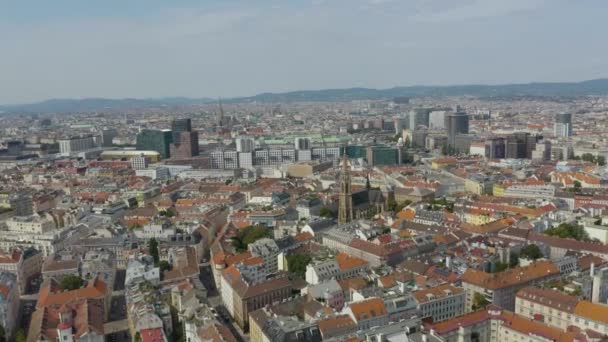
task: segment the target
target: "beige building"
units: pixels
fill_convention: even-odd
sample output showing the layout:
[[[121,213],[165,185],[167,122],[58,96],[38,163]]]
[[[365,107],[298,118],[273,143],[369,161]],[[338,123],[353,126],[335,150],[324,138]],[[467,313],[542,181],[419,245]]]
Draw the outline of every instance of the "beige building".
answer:
[[[293,288],[291,281],[285,274],[279,274],[277,277],[256,283],[247,281],[240,273],[237,268],[233,265],[224,270],[222,274],[221,295],[224,305],[228,310],[238,325],[244,330],[248,330],[249,326],[249,313],[264,307],[291,297]]]
[[[431,335],[440,338],[446,342],[466,342],[470,341],[487,342],[521,342],[574,341],[575,336],[583,336],[570,332],[566,332],[538,321],[532,320],[494,306],[486,309],[473,312],[444,321],[435,323],[425,323],[425,328],[430,331]]]
[[[486,302],[499,306],[508,310],[515,310],[515,296],[518,290],[524,287],[556,278],[560,278],[560,271],[558,267],[550,261],[539,261],[524,267],[516,267],[497,273],[489,273],[469,268],[462,277],[462,284],[466,293],[465,312],[473,311],[474,307],[479,305],[479,299],[484,298]]]
[[[589,302],[589,301],[579,301],[578,297],[570,296],[562,293],[556,290],[527,287],[517,292],[516,303],[516,313],[532,320],[538,320],[553,327],[566,331],[569,326],[574,326],[584,330],[591,330],[602,335],[608,335],[608,305]]]
[[[455,287],[450,284],[445,284],[436,287],[413,292],[412,294],[416,300],[417,304],[417,308],[420,313],[420,318],[432,318],[434,322],[437,322],[453,318],[462,315],[464,312],[465,300],[465,293],[464,289]]]

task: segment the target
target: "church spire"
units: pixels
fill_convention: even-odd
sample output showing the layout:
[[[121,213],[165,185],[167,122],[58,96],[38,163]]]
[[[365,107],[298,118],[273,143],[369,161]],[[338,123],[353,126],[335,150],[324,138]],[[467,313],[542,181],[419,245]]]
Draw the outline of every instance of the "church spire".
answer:
[[[338,224],[344,224],[352,221],[353,217],[352,198],[352,191],[351,184],[350,169],[347,156],[344,154],[342,162],[342,168],[340,176],[340,186],[339,203]]]

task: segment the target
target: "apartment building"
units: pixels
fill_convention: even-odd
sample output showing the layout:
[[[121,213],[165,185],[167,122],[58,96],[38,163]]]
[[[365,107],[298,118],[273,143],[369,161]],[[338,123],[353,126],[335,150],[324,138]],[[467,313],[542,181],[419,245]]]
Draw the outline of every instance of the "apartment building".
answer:
[[[574,326],[584,330],[590,330],[602,335],[608,334],[608,305],[590,302],[585,300],[581,301],[576,297],[567,295],[556,290],[548,289],[542,289],[531,287],[526,287],[517,292],[515,312],[529,319],[537,320],[556,328],[566,331],[570,326]]]
[[[366,272],[369,268],[369,263],[362,259],[351,256],[345,253],[341,253],[336,256],[335,260],[329,260],[307,265],[306,274],[306,281],[310,284],[317,284],[332,279],[340,280],[353,277]]]
[[[420,314],[419,318],[432,318],[433,322],[437,322],[453,318],[461,315],[464,313],[465,305],[465,292],[463,288],[454,287],[452,284],[444,284],[437,287],[416,291],[412,293],[417,303],[417,307]]]
[[[518,290],[524,287],[560,277],[560,271],[558,267],[550,261],[539,261],[524,267],[516,267],[497,273],[488,273],[470,268],[466,270],[462,277],[462,284],[465,290],[466,296],[465,311],[468,312],[472,311],[476,300],[480,296],[490,303],[512,311],[515,307],[515,296]]]

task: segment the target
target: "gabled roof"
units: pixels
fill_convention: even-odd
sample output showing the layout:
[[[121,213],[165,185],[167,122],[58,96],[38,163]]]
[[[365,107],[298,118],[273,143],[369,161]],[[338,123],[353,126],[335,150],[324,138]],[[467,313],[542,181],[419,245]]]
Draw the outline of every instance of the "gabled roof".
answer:
[[[359,321],[376,318],[377,317],[387,315],[385,304],[383,300],[379,298],[372,298],[357,302],[351,303],[349,307],[355,319]]]

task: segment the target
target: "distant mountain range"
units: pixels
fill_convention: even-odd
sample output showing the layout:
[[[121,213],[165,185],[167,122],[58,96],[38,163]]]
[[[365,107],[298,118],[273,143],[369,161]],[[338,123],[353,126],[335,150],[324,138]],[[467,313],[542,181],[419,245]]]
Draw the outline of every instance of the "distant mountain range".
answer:
[[[0,112],[13,113],[50,113],[73,112],[91,112],[109,110],[120,110],[144,108],[157,108],[206,104],[217,100],[209,98],[202,98],[198,99],[179,97],[173,98],[143,99],[130,99],[132,98],[120,99],[92,98],[78,99],[52,99],[30,104],[10,105],[0,105]]]
[[[579,82],[539,83],[492,85],[419,86],[397,87],[386,89],[357,88],[298,91],[282,93],[264,93],[249,97],[226,99],[226,103],[276,103],[318,101],[317,102],[391,99],[399,97],[448,96],[504,97],[525,96],[536,96],[540,97],[559,96],[608,95],[608,79],[597,79]],[[0,112],[13,113],[62,112],[86,112],[123,109],[175,107],[211,103],[217,100],[209,98],[203,98],[197,99],[176,97],[174,98],[144,99],[110,99],[98,98],[76,99],[55,99],[29,104],[0,106]]]

